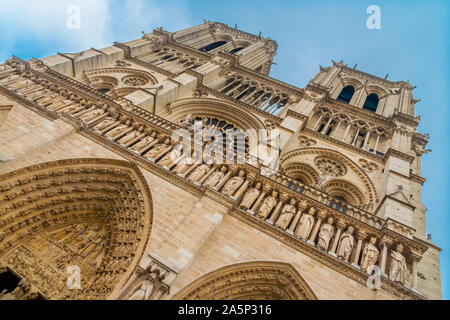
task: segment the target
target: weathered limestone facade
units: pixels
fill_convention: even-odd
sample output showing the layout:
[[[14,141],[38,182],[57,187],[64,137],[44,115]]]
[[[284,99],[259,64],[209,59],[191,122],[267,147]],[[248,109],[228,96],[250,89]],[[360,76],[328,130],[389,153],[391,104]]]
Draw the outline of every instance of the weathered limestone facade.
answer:
[[[413,87],[409,83],[384,80],[334,61],[331,67],[323,67],[305,88],[298,88],[268,76],[277,45],[273,40],[252,35],[216,22],[209,22],[173,33],[158,29],[136,40],[105,48],[24,61],[15,57],[0,65],[0,299],[437,299],[442,299],[438,248],[427,237],[425,227],[426,209],[421,200],[421,156],[426,153],[427,136],[416,132],[420,117],[415,117]],[[176,144],[169,139],[174,131],[185,127],[191,132],[194,118],[217,128],[280,131],[279,171],[266,169],[264,159],[257,158],[254,149],[260,145],[277,148],[271,141],[259,141],[253,134],[246,137],[246,164],[186,163],[181,159],[171,160],[168,156]],[[70,290],[66,284],[68,266],[79,266],[81,273],[81,290]],[[381,270],[381,289],[370,289],[366,283],[375,265]]]

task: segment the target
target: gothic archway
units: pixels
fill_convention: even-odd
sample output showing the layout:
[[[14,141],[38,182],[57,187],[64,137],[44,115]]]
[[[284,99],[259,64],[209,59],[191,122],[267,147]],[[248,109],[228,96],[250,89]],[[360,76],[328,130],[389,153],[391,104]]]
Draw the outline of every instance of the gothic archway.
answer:
[[[209,273],[196,280],[179,292],[172,298],[175,300],[317,300],[317,298],[309,286],[296,270],[290,264],[277,262],[258,261],[254,262],[241,263],[224,267]]]
[[[152,224],[152,201],[151,194],[145,179],[136,165],[125,161],[104,159],[69,159],[35,165],[0,175],[0,267],[6,268],[28,284],[28,289],[48,299],[106,299],[113,296],[126,282],[140,260],[149,238]],[[66,283],[68,277],[67,266],[75,266],[80,269],[81,281],[81,290],[70,290]]]

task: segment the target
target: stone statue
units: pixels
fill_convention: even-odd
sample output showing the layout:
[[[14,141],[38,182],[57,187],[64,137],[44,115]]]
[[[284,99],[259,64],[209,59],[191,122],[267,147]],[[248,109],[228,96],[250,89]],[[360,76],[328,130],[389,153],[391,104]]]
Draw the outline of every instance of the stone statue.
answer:
[[[149,278],[144,279],[140,285],[136,287],[134,293],[130,296],[129,300],[148,300],[153,291],[153,287],[154,287],[153,283],[153,279],[151,277],[147,277]]]
[[[123,145],[126,144],[136,138],[141,134],[139,131],[135,130],[133,130],[117,141],[118,143]]]
[[[188,177],[188,181],[189,180],[193,182],[197,182],[206,174],[207,174],[210,169],[210,166],[207,164],[202,164],[194,170]]]
[[[352,234],[354,230],[352,226],[349,226],[346,231],[342,233],[338,247],[337,252],[337,257],[342,259],[346,261],[347,262],[349,261],[354,244],[354,238]]]
[[[118,135],[125,130],[129,128],[127,125],[119,125],[119,126],[113,129],[105,134],[105,137],[109,138],[113,138]]]
[[[115,120],[112,118],[109,117],[103,120],[92,128],[96,131],[100,131],[104,129],[113,124],[116,120]]]
[[[280,216],[275,224],[275,226],[285,229],[288,227],[289,223],[296,212],[295,203],[296,203],[295,199],[291,199],[290,203],[285,205],[280,215]]]
[[[174,148],[165,155],[158,163],[160,165],[164,167],[170,167],[174,162],[176,160],[182,155],[183,149],[183,144],[177,144]]]
[[[321,228],[318,236],[317,247],[320,249],[325,251],[328,250],[329,243],[332,236],[333,236],[334,228],[332,225],[333,221],[333,218],[329,217],[326,223],[323,224]]]
[[[181,159],[177,164],[174,169],[173,172],[177,174],[182,174],[194,161],[192,158],[186,155],[186,156]]]
[[[218,171],[216,171],[209,176],[204,185],[209,187],[214,188],[223,178],[224,177],[227,170],[228,169],[224,166]]]
[[[231,196],[235,193],[238,188],[243,184],[245,172],[241,170],[238,175],[230,179],[225,185],[222,190],[222,192],[224,195]]]
[[[369,242],[366,245],[363,251],[362,255],[361,270],[362,270],[370,274],[371,274],[372,270],[372,268],[375,264],[377,261],[379,253],[379,251],[375,245],[376,243],[376,239],[375,237],[371,237]]]
[[[180,126],[184,128],[189,129],[192,124],[192,114],[188,114],[184,120],[180,121]]]
[[[154,146],[153,147],[150,151],[145,154],[144,157],[148,159],[154,159],[157,155],[163,151],[168,147],[170,143],[170,139],[168,138],[167,137],[163,143],[159,143]]]
[[[240,207],[244,208],[245,209],[249,209],[253,204],[258,197],[260,193],[261,184],[259,181],[255,186],[248,191],[247,192],[244,197],[240,205]]]
[[[312,229],[314,224],[314,219],[313,215],[314,211],[314,208],[310,208],[309,212],[308,213],[304,213],[300,219],[299,225],[296,231],[296,236],[303,240],[307,240]]]
[[[96,109],[92,110],[81,116],[80,115],[80,119],[86,122],[87,122],[94,119],[95,118],[99,117],[100,115],[104,114],[104,111],[101,109],[94,108]]]
[[[257,213],[258,217],[265,219],[267,218],[271,211],[275,206],[277,202],[276,198],[277,196],[277,192],[275,191],[273,191],[271,196],[268,197],[264,200]]]
[[[402,255],[403,247],[400,243],[395,250],[396,251],[391,251],[390,257],[391,257],[390,269],[389,278],[390,280],[404,284],[406,275],[406,261],[404,256]]]
[[[137,143],[133,145],[130,149],[134,151],[138,152],[147,146],[155,140],[157,135],[156,131],[149,136],[147,136],[142,139]]]

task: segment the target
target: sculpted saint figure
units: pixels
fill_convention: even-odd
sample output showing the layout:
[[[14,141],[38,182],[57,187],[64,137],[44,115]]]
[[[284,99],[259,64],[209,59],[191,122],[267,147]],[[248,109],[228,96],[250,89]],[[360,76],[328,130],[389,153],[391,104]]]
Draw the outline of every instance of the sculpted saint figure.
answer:
[[[275,226],[277,226],[283,229],[286,229],[293,216],[294,216],[296,212],[295,203],[296,203],[295,199],[291,199],[290,203],[285,205],[282,211],[280,216],[275,224]]]
[[[174,148],[165,155],[158,163],[160,165],[164,167],[170,167],[174,162],[176,160],[182,155],[183,147],[183,145],[181,144],[177,144]]]
[[[112,118],[108,117],[93,127],[94,130],[99,131],[103,130],[104,129],[113,124],[116,120],[115,120]]]
[[[194,162],[193,158],[190,157],[186,155],[185,157],[178,162],[173,171],[173,172],[177,174],[181,174]]]
[[[110,131],[105,134],[105,137],[109,138],[113,138],[125,130],[129,128],[127,125],[119,125],[119,126]]]
[[[194,170],[188,177],[189,180],[193,182],[197,182],[206,174],[207,174],[210,169],[210,166],[207,164],[202,164]]]
[[[342,233],[337,251],[337,257],[342,259],[348,262],[354,245],[354,238],[352,234],[354,230],[352,226],[349,226],[346,231]]]
[[[259,181],[257,184],[246,193],[240,205],[241,207],[245,209],[249,209],[253,204],[259,195],[260,193],[261,184]]]
[[[118,143],[123,145],[138,137],[138,136],[142,134],[139,131],[135,130],[133,130],[117,141]]]
[[[188,114],[184,120],[180,121],[180,126],[184,128],[189,128],[192,124],[192,114]]]
[[[314,219],[313,215],[314,211],[314,208],[310,208],[309,212],[308,213],[304,213],[300,219],[299,225],[296,231],[296,236],[303,240],[307,240],[314,224]]]
[[[153,279],[151,277],[147,277],[149,278],[144,279],[140,285],[136,289],[132,295],[130,296],[129,300],[147,300],[150,296],[153,291],[153,287],[154,287],[153,283]]]
[[[154,159],[157,155],[163,151],[168,147],[170,143],[170,139],[168,138],[166,139],[165,139],[163,143],[159,143],[153,146],[153,148],[143,156],[146,158],[149,159]]]
[[[137,143],[133,145],[130,149],[134,151],[139,152],[140,151],[151,143],[156,139],[156,135],[157,135],[156,131],[149,136],[147,136],[142,139]]]
[[[268,197],[264,200],[257,213],[258,217],[263,218],[261,219],[266,219],[270,213],[272,209],[273,209],[277,202],[276,198],[277,196],[277,192],[275,191],[273,191],[272,195]]]
[[[329,217],[331,218],[328,218],[327,222],[323,224],[321,228],[318,236],[318,240],[317,244],[318,248],[326,251],[328,248],[331,237],[333,236],[334,228],[332,225],[333,221],[333,218]]]
[[[90,111],[85,114],[81,116],[80,115],[80,119],[87,122],[88,121],[92,120],[97,117],[105,113],[104,112],[102,109],[99,109],[95,108],[94,110]]]
[[[366,245],[363,251],[362,257],[361,268],[364,271],[370,274],[371,274],[372,270],[372,268],[375,264],[377,261],[379,253],[379,251],[375,245],[376,243],[376,239],[375,237],[371,237],[369,242]]]
[[[405,280],[406,272],[406,261],[404,256],[402,255],[403,247],[400,243],[397,247],[395,251],[391,251],[391,260],[389,278],[390,280],[398,282],[404,284]]]
[[[236,191],[243,183],[244,182],[244,178],[245,172],[241,170],[238,175],[230,179],[225,185],[222,190],[222,193],[229,196],[232,196]]]
[[[209,176],[204,185],[212,188],[216,186],[223,178],[224,177],[227,170],[227,169],[224,165],[219,171],[215,171],[214,173]]]

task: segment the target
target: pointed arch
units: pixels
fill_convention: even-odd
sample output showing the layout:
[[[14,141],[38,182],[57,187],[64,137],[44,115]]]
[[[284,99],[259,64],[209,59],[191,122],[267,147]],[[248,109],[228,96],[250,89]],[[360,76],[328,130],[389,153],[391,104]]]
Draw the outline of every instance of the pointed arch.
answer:
[[[69,159],[38,164],[0,175],[0,265],[6,266],[22,278],[27,279],[36,290],[49,299],[106,299],[115,295],[128,279],[140,260],[149,239],[153,218],[152,198],[150,190],[144,177],[136,165],[127,161],[104,159]],[[66,282],[67,278],[66,267],[73,264],[80,267],[82,274],[82,290],[67,291]]]
[[[298,272],[291,264],[279,262],[259,261],[236,264],[224,267],[209,273],[194,281],[175,295],[172,300],[251,300],[255,299],[260,300],[317,300],[316,296],[310,287]]]

